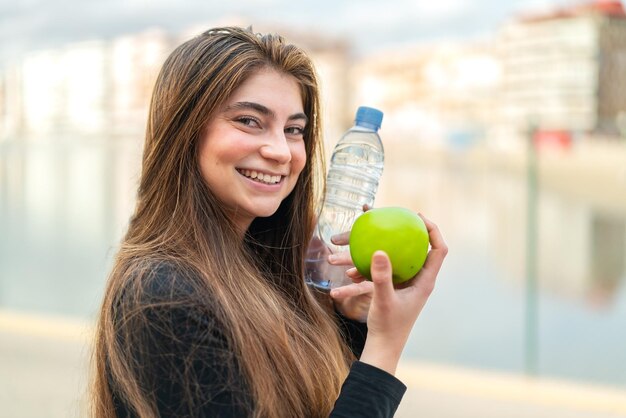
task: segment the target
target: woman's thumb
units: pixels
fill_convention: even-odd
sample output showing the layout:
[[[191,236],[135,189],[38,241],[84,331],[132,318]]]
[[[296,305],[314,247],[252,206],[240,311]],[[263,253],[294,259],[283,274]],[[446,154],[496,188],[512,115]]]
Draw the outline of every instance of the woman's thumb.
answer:
[[[388,255],[383,251],[376,251],[372,257],[371,269],[370,269],[372,280],[374,284],[374,290],[375,296],[380,300],[388,300],[388,298],[392,297],[394,290],[392,279],[392,268]]]

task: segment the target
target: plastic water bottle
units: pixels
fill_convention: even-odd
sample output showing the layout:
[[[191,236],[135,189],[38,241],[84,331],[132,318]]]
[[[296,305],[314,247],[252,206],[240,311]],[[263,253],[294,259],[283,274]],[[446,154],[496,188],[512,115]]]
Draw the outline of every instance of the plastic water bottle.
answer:
[[[382,123],[383,113],[376,109],[368,107],[359,107],[356,114],[354,126],[343,135],[334,148],[327,177],[325,199],[315,232],[308,249],[305,264],[306,281],[318,288],[328,289],[347,284],[351,281],[345,276],[346,267],[329,265],[327,258],[329,254],[347,250],[348,246],[342,247],[331,244],[331,236],[350,230],[356,218],[362,214],[364,205],[373,206],[384,163],[384,150],[378,131]]]

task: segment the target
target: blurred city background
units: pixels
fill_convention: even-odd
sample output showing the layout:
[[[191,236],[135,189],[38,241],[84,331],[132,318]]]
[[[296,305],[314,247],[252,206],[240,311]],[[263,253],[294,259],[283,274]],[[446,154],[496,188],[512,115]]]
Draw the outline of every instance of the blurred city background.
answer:
[[[242,1],[233,5],[194,1],[176,6],[165,1],[61,2],[0,2],[0,7],[0,417],[85,416],[90,334],[112,259],[133,207],[150,92],[161,64],[172,49],[186,39],[216,25],[252,26],[255,31],[280,33],[312,54],[322,82],[326,149],[329,153],[361,104],[377,107],[385,112],[381,134],[387,159],[376,206],[406,206],[437,221],[451,249],[436,291],[413,331],[399,374],[409,387],[398,417],[625,417],[626,409],[626,16],[621,1],[462,1],[318,2],[307,4],[277,0]]]

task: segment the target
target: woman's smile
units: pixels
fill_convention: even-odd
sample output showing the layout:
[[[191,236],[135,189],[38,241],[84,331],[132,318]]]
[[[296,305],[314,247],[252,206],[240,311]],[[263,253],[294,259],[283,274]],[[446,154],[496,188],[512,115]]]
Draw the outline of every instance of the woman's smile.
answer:
[[[266,172],[260,170],[238,169],[236,170],[243,176],[258,183],[261,183],[271,185],[275,185],[281,183],[284,177],[284,176],[279,174],[277,175]]]

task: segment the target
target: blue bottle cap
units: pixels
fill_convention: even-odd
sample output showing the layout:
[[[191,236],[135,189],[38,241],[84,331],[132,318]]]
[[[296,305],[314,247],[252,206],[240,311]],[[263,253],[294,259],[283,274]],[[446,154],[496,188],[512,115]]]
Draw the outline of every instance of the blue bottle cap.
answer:
[[[383,112],[377,109],[369,107],[364,106],[360,106],[357,110],[355,120],[356,125],[371,129],[377,131],[381,126],[382,121],[383,117]]]

